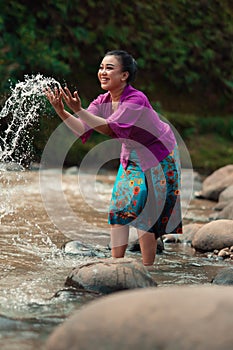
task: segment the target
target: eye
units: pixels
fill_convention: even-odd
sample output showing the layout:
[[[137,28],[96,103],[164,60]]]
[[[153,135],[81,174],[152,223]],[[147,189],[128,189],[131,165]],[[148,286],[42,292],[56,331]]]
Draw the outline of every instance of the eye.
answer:
[[[112,70],[115,68],[113,66],[109,66],[103,67],[105,66],[100,66],[99,69],[99,71],[104,70]]]

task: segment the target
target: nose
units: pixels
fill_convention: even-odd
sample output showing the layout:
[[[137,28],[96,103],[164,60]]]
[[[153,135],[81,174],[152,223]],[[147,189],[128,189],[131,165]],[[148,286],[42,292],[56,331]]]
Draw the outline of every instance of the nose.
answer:
[[[106,68],[105,67],[101,67],[99,70],[99,72],[101,75],[105,75],[107,72],[106,73]]]

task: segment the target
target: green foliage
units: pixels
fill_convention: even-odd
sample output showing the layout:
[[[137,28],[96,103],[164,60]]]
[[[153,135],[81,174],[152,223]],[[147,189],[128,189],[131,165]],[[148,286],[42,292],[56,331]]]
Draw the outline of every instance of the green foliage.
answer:
[[[232,140],[233,134],[233,119],[231,115],[219,116],[207,116],[203,115],[199,116],[191,114],[171,113],[166,113],[166,116],[170,123],[175,126],[179,133],[181,133],[184,138],[186,138],[193,135],[209,133],[216,133],[225,139]]]
[[[212,116],[188,114],[176,113],[170,113],[166,112],[166,118],[177,131],[184,141],[190,153],[194,169],[198,170],[203,173],[210,173],[220,167],[228,164],[232,164],[233,154],[233,120],[232,115],[218,116]]]
[[[130,2],[123,2],[119,0],[109,1],[86,1],[74,0],[70,2],[48,0],[31,4],[31,1],[22,1],[10,0],[2,4],[0,18],[0,73],[1,89],[5,90],[8,79],[20,79],[23,74],[39,72],[60,78],[74,81],[74,74],[85,68],[85,75],[95,72],[100,58],[108,49],[121,48],[131,51],[138,60],[139,67],[143,70],[151,72],[154,77],[159,73],[181,90],[195,88],[197,84],[211,91],[217,87],[224,89],[224,93],[232,96],[233,72],[232,68],[233,38],[233,16],[230,1],[224,0],[201,1],[183,0],[134,1]]]
[[[206,133],[204,134],[198,134],[186,140],[186,145],[189,151],[194,169],[202,173],[207,174],[211,173],[215,170],[225,165],[232,164],[233,154],[232,140],[227,140],[223,137],[215,133]]]
[[[96,76],[96,71],[101,58],[107,50],[120,48],[131,52],[137,60],[139,68],[139,75],[136,83],[138,88],[151,96],[159,113],[163,113],[164,108],[170,112],[167,118],[188,141],[207,132],[218,133],[227,143],[233,135],[233,124],[232,117],[198,117],[195,111],[215,115],[217,111],[232,112],[233,82],[233,17],[232,2],[228,0],[202,0],[198,1],[188,0],[125,1],[115,0],[104,1],[82,0],[67,1],[61,0],[45,0],[37,3],[27,0],[10,0],[1,2],[0,23],[0,96],[9,93],[9,79],[12,83],[23,79],[24,75],[40,73],[68,83],[72,88],[78,86],[84,106],[100,92]],[[35,149],[38,157],[49,135],[56,126],[55,120],[45,118],[38,126],[40,132],[36,131]],[[86,146],[79,145],[79,152],[87,152]],[[71,150],[70,157],[74,160],[76,151]]]

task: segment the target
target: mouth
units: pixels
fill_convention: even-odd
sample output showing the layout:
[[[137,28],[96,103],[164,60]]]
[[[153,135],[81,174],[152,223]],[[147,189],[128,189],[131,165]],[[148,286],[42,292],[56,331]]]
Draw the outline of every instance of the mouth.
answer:
[[[105,78],[101,78],[100,81],[103,85],[104,84],[107,83],[109,79]]]

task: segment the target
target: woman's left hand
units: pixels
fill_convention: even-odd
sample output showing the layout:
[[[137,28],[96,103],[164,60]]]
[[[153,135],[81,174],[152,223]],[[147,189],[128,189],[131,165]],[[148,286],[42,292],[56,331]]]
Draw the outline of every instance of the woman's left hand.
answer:
[[[81,101],[77,91],[74,92],[73,95],[67,87],[65,87],[65,88],[60,91],[62,91],[62,95],[64,100],[67,105],[74,113],[78,113],[82,108],[81,105]]]

